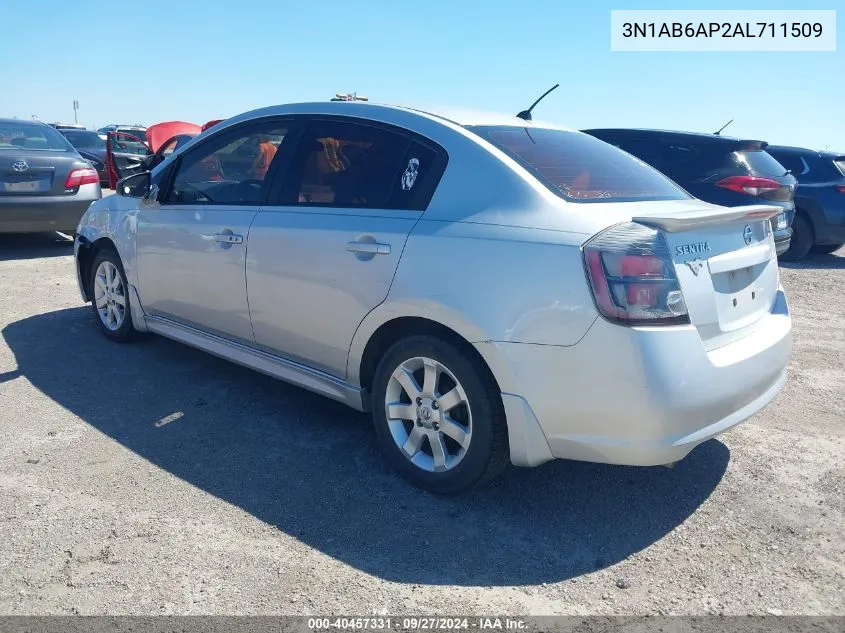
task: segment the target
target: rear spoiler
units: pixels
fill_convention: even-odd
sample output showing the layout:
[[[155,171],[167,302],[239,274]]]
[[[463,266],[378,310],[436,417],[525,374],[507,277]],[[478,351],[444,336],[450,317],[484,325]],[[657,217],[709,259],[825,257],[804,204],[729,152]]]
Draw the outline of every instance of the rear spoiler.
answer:
[[[764,141],[754,140],[737,140],[732,143],[733,147],[732,151],[760,151],[764,150],[768,147],[769,143]]]
[[[658,214],[632,217],[632,221],[638,223],[659,228],[668,232],[678,232],[736,222],[767,220],[783,212],[783,208],[767,205],[749,205],[738,207],[727,207],[713,206],[712,208],[681,211],[663,215]]]

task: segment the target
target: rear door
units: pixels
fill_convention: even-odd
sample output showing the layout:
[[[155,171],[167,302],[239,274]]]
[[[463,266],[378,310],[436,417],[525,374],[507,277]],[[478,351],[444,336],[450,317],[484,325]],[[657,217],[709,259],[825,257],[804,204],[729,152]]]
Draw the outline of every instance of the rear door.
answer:
[[[356,119],[320,117],[309,120],[286,177],[256,219],[250,233],[247,261],[247,283],[251,318],[257,344],[264,349],[344,378],[349,347],[356,329],[367,314],[386,298],[408,235],[421,216],[445,167],[446,153],[437,145],[403,130]]]

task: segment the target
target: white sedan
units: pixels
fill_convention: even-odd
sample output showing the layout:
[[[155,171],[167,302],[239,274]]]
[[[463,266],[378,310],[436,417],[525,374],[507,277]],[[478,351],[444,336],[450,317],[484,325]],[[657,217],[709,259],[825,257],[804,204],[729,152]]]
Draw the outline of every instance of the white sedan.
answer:
[[[433,114],[412,109],[363,103],[327,102],[270,107],[233,117],[187,143],[151,172],[124,178],[115,195],[93,203],[79,225],[75,251],[79,286],[106,337],[123,343],[146,331],[169,337],[372,413],[379,444],[390,463],[413,483],[437,493],[453,493],[488,481],[508,463],[532,467],[555,458],[644,466],[675,463],[699,444],[741,422],[769,403],[783,387],[791,344],[791,320],[779,276],[769,218],[779,209],[765,206],[722,208],[693,199],[663,175],[622,151],[582,133],[506,115],[467,113]]]

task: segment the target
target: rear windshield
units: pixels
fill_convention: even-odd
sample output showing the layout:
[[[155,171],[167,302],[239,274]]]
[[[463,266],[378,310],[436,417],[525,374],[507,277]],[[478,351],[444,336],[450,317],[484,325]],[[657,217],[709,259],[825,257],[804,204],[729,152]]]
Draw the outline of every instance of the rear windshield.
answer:
[[[70,142],[75,148],[105,148],[105,142],[97,133],[90,131],[79,131],[65,130],[62,133]]]
[[[845,175],[845,160],[837,160],[833,162],[844,177]]]
[[[759,150],[757,151],[739,151],[733,152],[734,159],[743,167],[757,174],[782,177],[787,171],[785,167],[766,151]]]
[[[51,151],[70,151],[72,148],[62,134],[49,126],[30,123],[10,123],[0,123],[0,150],[17,150],[21,149]]]
[[[117,128],[115,131],[133,136],[145,142],[147,141],[146,130],[141,130],[121,128]]]
[[[609,202],[688,199],[690,196],[662,174],[639,160],[615,147],[587,134],[551,129],[502,126],[471,126],[467,128],[482,137],[517,161],[553,192],[567,200],[575,202]]]

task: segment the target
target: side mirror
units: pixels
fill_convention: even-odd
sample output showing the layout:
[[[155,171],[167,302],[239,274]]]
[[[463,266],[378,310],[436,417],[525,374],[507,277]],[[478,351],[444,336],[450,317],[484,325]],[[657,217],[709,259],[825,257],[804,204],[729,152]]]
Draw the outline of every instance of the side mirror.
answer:
[[[148,170],[141,173],[128,176],[119,180],[116,187],[116,193],[121,196],[137,198],[143,198],[150,191],[151,183],[151,174]]]

